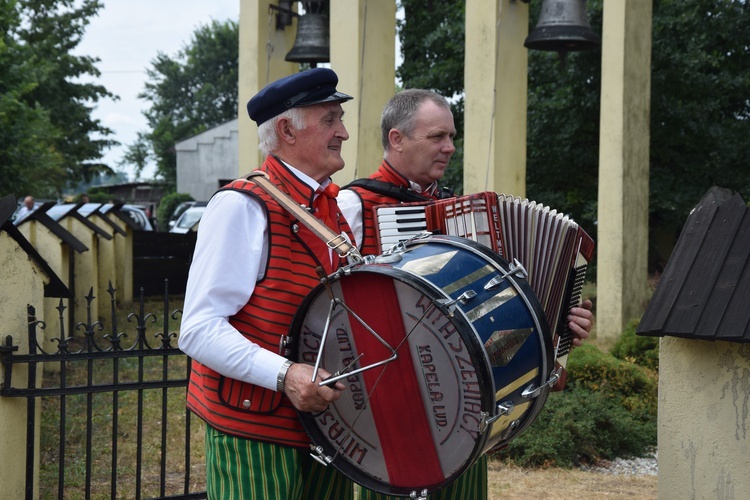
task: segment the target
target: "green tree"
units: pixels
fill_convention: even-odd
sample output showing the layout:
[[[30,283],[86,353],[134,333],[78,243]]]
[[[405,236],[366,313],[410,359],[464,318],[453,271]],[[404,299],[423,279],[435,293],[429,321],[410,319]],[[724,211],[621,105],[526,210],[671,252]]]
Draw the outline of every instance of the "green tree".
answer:
[[[238,95],[239,30],[237,22],[229,21],[222,23],[213,20],[210,24],[199,27],[193,34],[190,42],[173,58],[160,52],[151,63],[152,67],[148,71],[149,80],[139,97],[150,101],[151,107],[144,113],[151,129],[142,136],[148,140],[153,155],[157,163],[157,174],[173,186],[176,182],[176,162],[175,143],[179,141],[237,117]]]
[[[57,133],[47,136],[62,158],[65,174],[70,181],[87,180],[97,173],[113,171],[110,167],[101,163],[101,158],[105,149],[118,143],[108,138],[113,132],[91,116],[97,102],[104,97],[116,98],[101,85],[83,82],[101,75],[95,65],[99,59],[87,56],[74,55],[73,51],[79,44],[91,17],[97,14],[103,5],[99,0],[18,0],[23,21],[17,31],[18,40],[24,44],[29,69],[36,85],[22,98],[31,107],[39,107],[45,110]]]
[[[29,97],[37,86],[34,76],[35,68],[27,47],[16,37],[22,21],[18,2],[9,1],[0,4],[0,25],[3,29],[0,35],[0,176],[3,196],[11,193],[21,196],[32,194],[38,197],[54,197],[64,183],[63,158],[54,146],[59,133],[50,120],[49,113]],[[49,181],[40,183],[40,178]]]
[[[650,210],[652,222],[679,231],[691,210],[712,186],[717,185],[742,193],[747,201],[750,194],[750,77],[750,4],[743,0],[662,0],[654,3],[651,135],[651,189]]]
[[[136,141],[128,146],[122,159],[117,165],[121,167],[128,165],[131,165],[135,167],[135,178],[138,179],[146,167],[151,156],[150,144],[144,132],[138,132]]]

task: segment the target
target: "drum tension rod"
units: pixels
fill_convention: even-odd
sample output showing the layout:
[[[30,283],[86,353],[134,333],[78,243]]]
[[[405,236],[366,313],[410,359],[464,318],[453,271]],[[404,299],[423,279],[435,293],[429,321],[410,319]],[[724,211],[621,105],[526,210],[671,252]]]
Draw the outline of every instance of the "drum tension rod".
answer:
[[[427,489],[423,489],[421,492],[417,493],[416,491],[412,491],[409,496],[409,498],[414,499],[422,500],[426,500],[429,493]]]
[[[496,276],[484,285],[484,290],[489,290],[494,288],[500,285],[505,279],[508,275],[514,274],[516,277],[525,279],[528,277],[528,273],[522,263],[521,263],[515,258],[513,263],[509,265],[509,270],[501,275],[500,276]]]
[[[525,398],[531,399],[537,397],[542,391],[544,389],[549,387],[550,388],[556,384],[560,377],[562,372],[562,367],[557,367],[559,368],[553,370],[550,374],[548,381],[540,387],[536,387],[533,383],[522,392],[521,396]]]
[[[471,299],[475,297],[478,293],[474,290],[467,290],[458,297],[452,300],[442,299],[435,301],[440,304],[446,308],[450,315],[452,315],[455,309],[457,303],[464,305]]]
[[[482,418],[480,420],[480,433],[484,433],[487,429],[489,425],[493,423],[503,416],[508,415],[513,411],[514,407],[514,403],[511,401],[507,401],[502,403],[498,403],[497,408],[497,415],[490,417],[488,413],[484,412],[481,413]]]

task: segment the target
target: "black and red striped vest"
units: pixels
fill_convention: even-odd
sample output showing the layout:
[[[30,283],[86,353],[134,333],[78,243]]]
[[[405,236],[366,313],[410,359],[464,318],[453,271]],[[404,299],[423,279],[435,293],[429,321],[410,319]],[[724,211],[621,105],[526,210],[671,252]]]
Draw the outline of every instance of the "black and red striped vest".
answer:
[[[381,252],[377,244],[377,239],[375,221],[373,211],[374,206],[386,204],[397,204],[402,202],[398,198],[389,196],[372,191],[360,186],[353,185],[346,188],[356,192],[362,201],[363,233],[362,240],[359,244],[359,248],[361,255],[379,255]],[[410,188],[409,180],[398,172],[384,159],[377,171],[368,177],[370,179],[385,182],[398,187]],[[438,199],[434,195],[428,198]]]
[[[296,333],[289,331],[289,326],[302,301],[313,288],[320,283],[315,270],[321,266],[328,276],[344,262],[334,253],[334,263],[328,258],[329,250],[325,243],[289,213],[253,182],[237,179],[221,189],[234,190],[256,197],[266,206],[269,252],[263,279],[259,280],[249,301],[229,322],[249,340],[268,350],[280,353],[280,341],[283,335]],[[193,359],[188,391],[187,405],[191,410],[213,427],[229,435],[306,448],[310,442],[289,399],[281,393],[223,376]],[[268,173],[271,181],[298,203],[312,206],[314,191],[274,158],[268,158],[260,169]],[[335,213],[340,232],[346,232],[351,239],[351,229],[333,200],[330,213]]]

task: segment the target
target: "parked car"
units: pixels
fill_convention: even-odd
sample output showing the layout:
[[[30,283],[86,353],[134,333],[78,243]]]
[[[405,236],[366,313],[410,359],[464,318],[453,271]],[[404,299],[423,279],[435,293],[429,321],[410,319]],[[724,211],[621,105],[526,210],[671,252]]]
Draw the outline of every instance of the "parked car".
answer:
[[[137,225],[137,230],[148,231],[155,231],[149,217],[146,208],[142,206],[126,204],[120,208],[120,211],[126,213],[133,221]]]
[[[185,234],[191,231],[197,231],[200,220],[204,212],[208,202],[194,202],[194,204],[183,212],[175,222],[175,224],[170,228],[170,232],[173,233]]]
[[[171,230],[174,226],[178,218],[189,208],[195,205],[196,201],[185,201],[177,205],[169,219],[168,224],[168,230]]]

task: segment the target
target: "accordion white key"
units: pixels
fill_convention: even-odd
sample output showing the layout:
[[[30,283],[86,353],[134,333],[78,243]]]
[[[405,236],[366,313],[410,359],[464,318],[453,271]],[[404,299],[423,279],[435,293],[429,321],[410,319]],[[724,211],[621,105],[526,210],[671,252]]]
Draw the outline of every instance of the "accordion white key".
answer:
[[[403,240],[408,239],[424,231],[467,238],[488,247],[510,262],[517,260],[524,266],[528,274],[527,279],[545,313],[557,352],[557,362],[563,373],[557,389],[564,387],[564,370],[572,343],[572,334],[567,325],[567,316],[571,308],[579,305],[587,267],[594,254],[594,241],[573,219],[548,207],[527,199],[491,192],[485,192],[452,198],[421,203],[375,206],[374,211],[379,245],[382,252]]]

